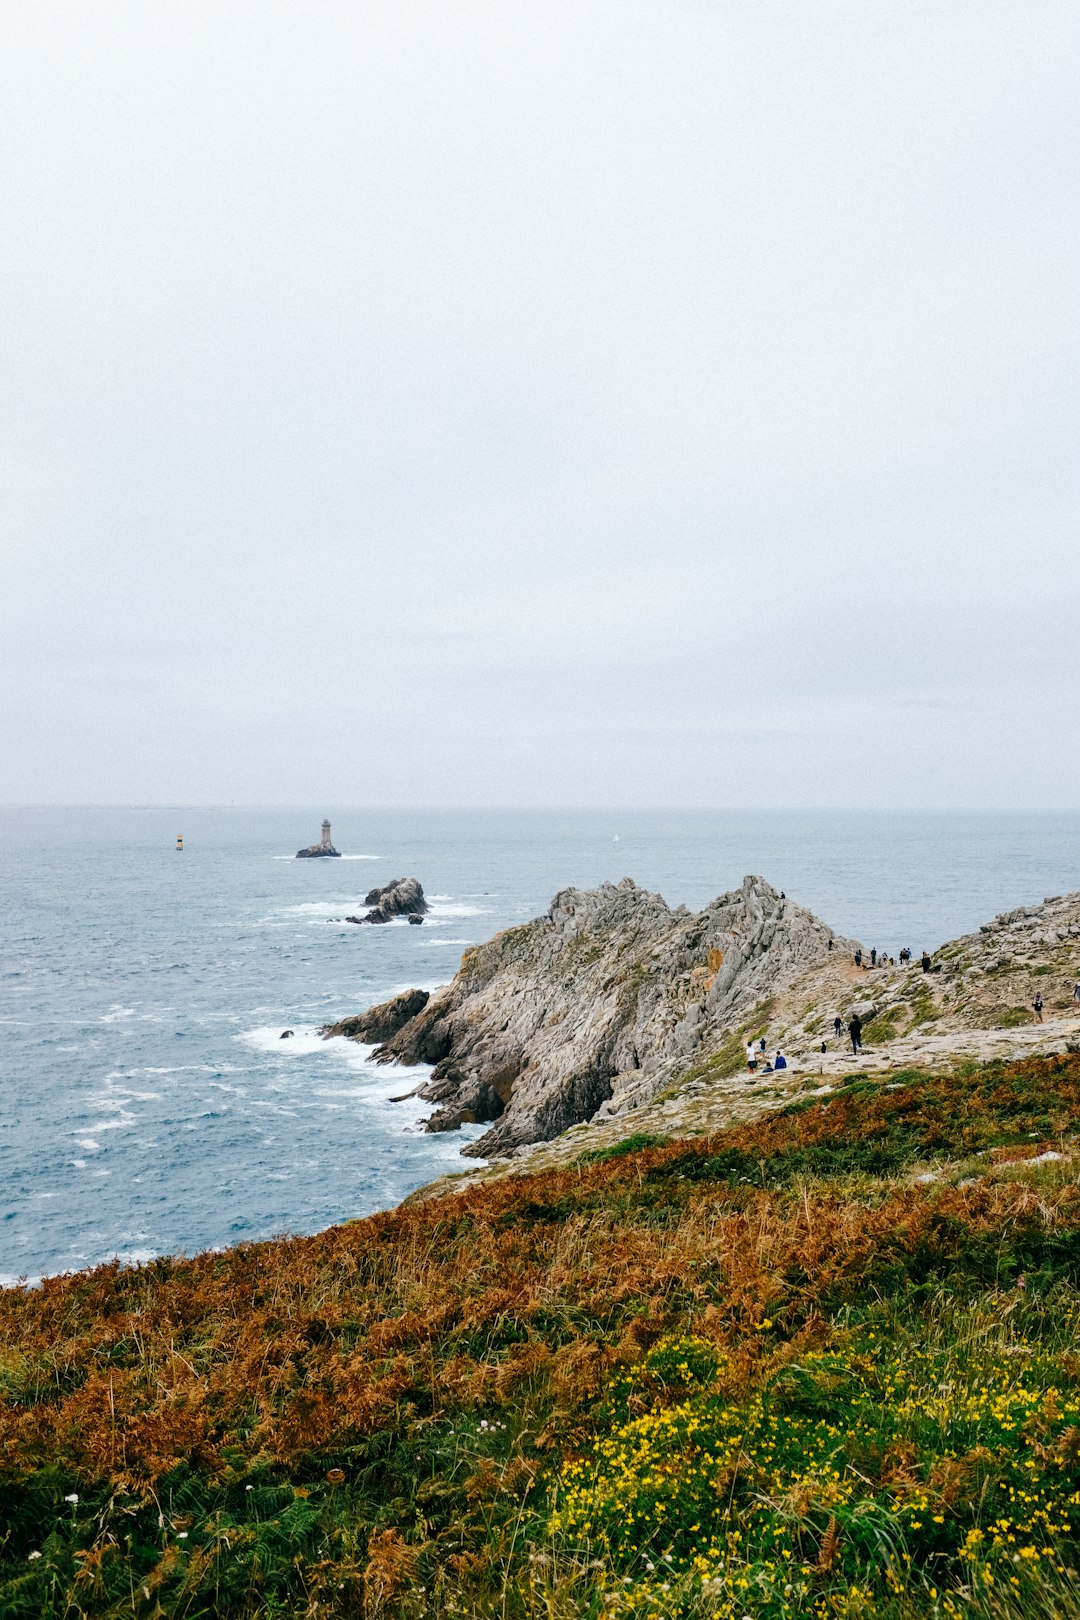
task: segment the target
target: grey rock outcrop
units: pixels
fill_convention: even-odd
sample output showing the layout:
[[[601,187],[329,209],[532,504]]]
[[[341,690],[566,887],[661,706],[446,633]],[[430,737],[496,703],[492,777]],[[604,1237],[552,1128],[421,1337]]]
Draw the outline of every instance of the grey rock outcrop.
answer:
[[[424,1009],[429,999],[429,992],[422,990],[409,990],[360,1014],[342,1020],[319,1031],[326,1038],[341,1036],[365,1044],[379,1044],[389,1041],[408,1022]]]
[[[362,917],[354,916],[346,918],[347,922],[380,924],[389,922],[398,917],[406,917],[410,920],[422,918],[429,910],[421,885],[415,877],[394,879],[387,885],[370,889],[363,903],[371,909]]]
[[[626,1110],[654,1097],[700,1057],[737,1038],[743,1023],[763,1014],[770,998],[828,955],[830,941],[845,952],[854,946],[759,877],[747,877],[739,889],[718,898],[698,914],[676,908],[627,879],[588,892],[570,887],[556,896],[547,914],[465,952],[455,980],[435,993],[376,1053],[378,1061],[435,1064],[421,1095],[438,1106],[426,1128],[446,1131],[467,1122],[493,1122],[492,1129],[464,1151],[479,1156],[506,1155],[522,1144],[548,1140],[577,1122]]]

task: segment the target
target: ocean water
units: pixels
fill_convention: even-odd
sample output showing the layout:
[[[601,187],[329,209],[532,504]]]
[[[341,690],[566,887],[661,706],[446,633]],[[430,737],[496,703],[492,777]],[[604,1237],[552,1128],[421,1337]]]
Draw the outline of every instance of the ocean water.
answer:
[[[128,1262],[291,1232],[307,1232],[393,1204],[435,1174],[464,1167],[459,1148],[479,1131],[426,1136],[417,1101],[397,1101],[421,1076],[372,1066],[365,1048],[318,1039],[317,1027],[411,986],[433,987],[451,978],[464,948],[543,910],[559,887],[630,877],[694,908],[757,871],[840,930],[882,949],[933,947],[1008,908],[1080,887],[1080,814],[991,814],[366,812],[319,806],[296,810],[0,809],[0,1281],[79,1268],[116,1255]],[[434,907],[424,926],[357,927],[343,922],[371,886],[401,875],[419,876]],[[295,849],[315,839],[325,812],[343,860],[295,861]]]

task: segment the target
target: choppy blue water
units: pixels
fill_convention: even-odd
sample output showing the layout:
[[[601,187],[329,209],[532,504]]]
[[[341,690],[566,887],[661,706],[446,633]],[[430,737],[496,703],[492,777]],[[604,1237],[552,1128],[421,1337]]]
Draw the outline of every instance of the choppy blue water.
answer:
[[[372,1068],[360,1047],[315,1038],[316,1027],[412,985],[433,987],[452,976],[463,948],[545,909],[556,889],[627,876],[694,908],[757,871],[842,931],[885,949],[932,947],[1010,907],[1080,887],[1079,815],[387,812],[332,811],[334,843],[351,859],[296,862],[293,851],[316,838],[325,806],[301,810],[0,810],[0,1280],[82,1267],[116,1254],[130,1260],[290,1232],[308,1232],[392,1204],[435,1174],[461,1167],[462,1135],[424,1136],[416,1104],[388,1100],[410,1089],[410,1072]],[[401,875],[418,875],[435,908],[423,927],[359,928],[341,921],[371,886]]]

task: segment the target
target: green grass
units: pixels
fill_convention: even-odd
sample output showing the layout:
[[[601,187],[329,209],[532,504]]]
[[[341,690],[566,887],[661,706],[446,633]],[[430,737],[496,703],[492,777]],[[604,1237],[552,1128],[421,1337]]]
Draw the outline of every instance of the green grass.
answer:
[[[0,1291],[0,1620],[278,1620],[450,1620],[831,1620],[831,1616],[981,1620],[1080,1619],[1080,1197],[1074,1158],[1043,1166],[992,1164],[989,1149],[1054,1140],[1071,1152],[1080,1130],[1080,1054],[1050,1059],[851,1076],[836,1090],[694,1143],[639,1135],[554,1172],[502,1178],[310,1237],[49,1280],[30,1292]],[[929,1164],[940,1179],[915,1186],[910,1172]]]
[[[1020,1591],[1032,1575],[1059,1583],[1070,1575],[1063,1550],[1080,1518],[1080,1333],[1080,1296],[1069,1289],[1030,1303],[1015,1291],[963,1305],[940,1290],[918,1314],[889,1303],[851,1311],[822,1341],[765,1353],[753,1370],[723,1347],[702,1337],[667,1336],[609,1389],[608,1422],[589,1448],[562,1469],[551,1527],[577,1556],[601,1553],[622,1585],[615,1613],[671,1612],[674,1586],[683,1613],[782,1620],[847,1612],[903,1613],[915,1598],[924,1613],[960,1614],[959,1595],[991,1596],[998,1585]],[[764,1316],[757,1327],[767,1343],[774,1323]]]
[[[586,1151],[577,1157],[573,1162],[580,1165],[599,1164],[647,1149],[668,1145],[670,1138],[666,1135],[643,1132],[637,1132],[610,1146]]]

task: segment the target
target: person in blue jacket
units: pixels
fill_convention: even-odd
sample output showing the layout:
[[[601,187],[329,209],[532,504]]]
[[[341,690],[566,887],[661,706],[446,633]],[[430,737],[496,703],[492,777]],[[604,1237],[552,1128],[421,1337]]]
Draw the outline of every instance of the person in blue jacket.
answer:
[[[773,1070],[787,1069],[787,1061],[781,1050],[778,1049],[773,1062]]]

